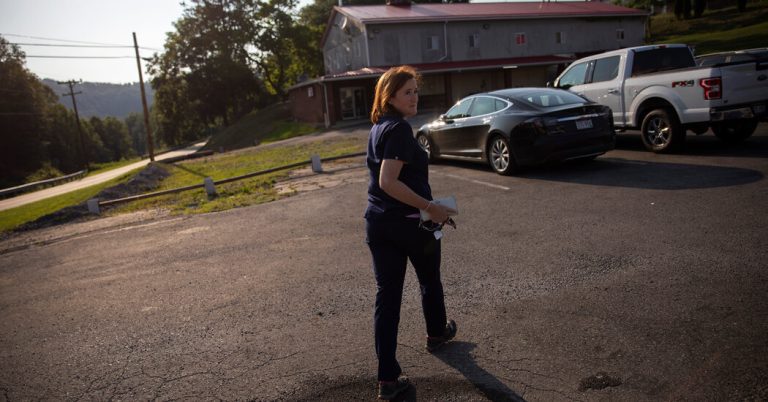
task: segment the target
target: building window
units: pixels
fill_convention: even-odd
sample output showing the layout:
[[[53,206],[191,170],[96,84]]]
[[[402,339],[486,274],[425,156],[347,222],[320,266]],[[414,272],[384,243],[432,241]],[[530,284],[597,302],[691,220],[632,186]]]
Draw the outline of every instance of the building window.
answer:
[[[439,48],[439,37],[435,35],[426,38],[427,40],[427,50],[438,50]]]
[[[565,43],[564,33],[562,32],[555,32],[555,43],[557,44],[561,44]]]
[[[624,30],[622,29],[617,29],[616,32],[616,36],[617,40],[624,40],[625,38]]]
[[[479,41],[479,34],[473,34],[469,36],[469,47],[472,48],[479,48],[480,46]]]
[[[516,33],[515,36],[515,41],[516,45],[525,45],[526,43],[526,37],[525,33]]]
[[[311,98],[314,97],[314,87],[310,86],[307,89],[307,97]]]

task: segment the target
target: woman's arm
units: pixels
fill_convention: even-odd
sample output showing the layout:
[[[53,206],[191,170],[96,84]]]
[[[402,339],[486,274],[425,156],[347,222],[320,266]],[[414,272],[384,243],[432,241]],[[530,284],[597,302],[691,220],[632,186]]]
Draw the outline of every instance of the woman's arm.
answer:
[[[388,159],[384,159],[382,162],[379,179],[379,187],[389,195],[399,201],[416,208],[428,212],[432,221],[438,223],[444,223],[449,217],[448,213],[454,211],[448,207],[433,203],[417,194],[406,185],[399,180],[399,175],[404,164],[402,160]]]

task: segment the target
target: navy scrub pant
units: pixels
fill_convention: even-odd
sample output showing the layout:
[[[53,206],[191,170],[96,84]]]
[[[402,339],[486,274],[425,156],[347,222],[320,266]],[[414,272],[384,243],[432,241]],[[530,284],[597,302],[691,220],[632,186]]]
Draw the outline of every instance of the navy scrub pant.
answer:
[[[392,381],[397,379],[402,372],[396,358],[397,338],[403,289],[407,260],[410,260],[415,269],[420,285],[422,306],[428,336],[443,336],[446,324],[446,316],[443,289],[440,277],[440,241],[436,240],[433,233],[419,228],[417,219],[404,218],[396,221],[382,221],[366,220],[366,241],[371,251],[377,288],[374,319],[375,344],[378,360],[378,381]]]

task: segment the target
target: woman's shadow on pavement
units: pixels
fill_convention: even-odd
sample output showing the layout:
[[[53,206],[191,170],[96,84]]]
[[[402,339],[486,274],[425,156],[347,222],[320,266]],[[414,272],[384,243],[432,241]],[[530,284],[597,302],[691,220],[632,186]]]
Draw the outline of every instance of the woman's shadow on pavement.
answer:
[[[454,341],[447,344],[441,349],[435,352],[433,355],[457,370],[482,394],[491,401],[514,402],[526,402],[523,398],[493,375],[478,365],[474,357],[470,352],[476,348],[476,344],[467,342]],[[418,401],[416,387],[411,386],[407,391],[394,400],[400,402],[411,401]],[[447,392],[451,392],[448,388]]]

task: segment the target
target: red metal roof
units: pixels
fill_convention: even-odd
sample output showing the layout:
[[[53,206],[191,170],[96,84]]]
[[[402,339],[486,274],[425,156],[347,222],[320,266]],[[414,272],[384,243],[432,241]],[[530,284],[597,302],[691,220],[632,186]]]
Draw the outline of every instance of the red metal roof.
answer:
[[[649,15],[646,11],[594,1],[585,2],[570,1],[566,2],[515,2],[493,3],[476,3],[414,4],[407,6],[370,5],[366,6],[335,6],[334,10],[366,24],[371,23],[391,23],[460,20],[488,19],[524,19],[535,18],[580,17],[599,16],[597,17],[622,16],[640,17]]]

